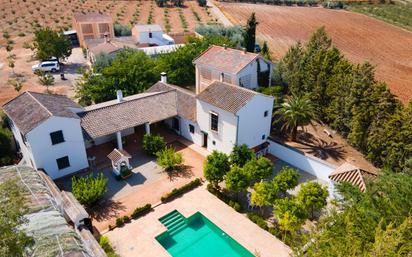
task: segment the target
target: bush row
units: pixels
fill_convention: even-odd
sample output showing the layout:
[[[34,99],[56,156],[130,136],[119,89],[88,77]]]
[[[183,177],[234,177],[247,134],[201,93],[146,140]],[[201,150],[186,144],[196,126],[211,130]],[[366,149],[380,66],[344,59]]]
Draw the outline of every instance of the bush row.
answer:
[[[142,207],[137,207],[130,216],[134,219],[140,218],[139,217],[143,216],[148,213],[152,210],[152,208],[151,204],[147,204]]]
[[[117,218],[115,224],[115,226],[109,225],[109,230],[111,230],[115,228],[116,227],[120,227],[124,225],[125,223],[129,223],[131,221],[131,217],[132,219],[136,219],[142,216],[143,216],[152,210],[152,208],[151,204],[147,204],[141,207],[137,207],[132,213],[130,217],[126,215]]]
[[[221,200],[233,208],[238,212],[242,211],[241,210],[241,206],[239,202],[235,200],[230,198],[230,197],[218,190],[219,189],[214,188],[212,184],[208,184],[207,186],[207,190]]]
[[[201,185],[202,183],[201,179],[199,178],[196,179],[183,186],[182,187],[173,189],[171,192],[161,197],[161,201],[162,203],[170,201],[183,194]]]
[[[269,230],[269,228],[265,219],[261,217],[255,213],[251,212],[249,212],[248,211],[247,216],[251,221],[255,223],[260,227],[265,230]]]

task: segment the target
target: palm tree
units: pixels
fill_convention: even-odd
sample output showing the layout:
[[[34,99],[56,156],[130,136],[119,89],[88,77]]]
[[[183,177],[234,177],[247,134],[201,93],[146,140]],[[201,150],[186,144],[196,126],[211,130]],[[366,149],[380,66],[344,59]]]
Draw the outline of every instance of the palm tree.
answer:
[[[291,96],[293,97],[288,98],[286,102],[282,104],[280,108],[274,113],[279,116],[278,121],[283,123],[282,126],[282,130],[285,130],[291,133],[292,140],[296,141],[298,127],[303,127],[307,125],[312,124],[312,121],[316,118],[316,114],[315,109],[310,99],[306,96],[296,95]]]

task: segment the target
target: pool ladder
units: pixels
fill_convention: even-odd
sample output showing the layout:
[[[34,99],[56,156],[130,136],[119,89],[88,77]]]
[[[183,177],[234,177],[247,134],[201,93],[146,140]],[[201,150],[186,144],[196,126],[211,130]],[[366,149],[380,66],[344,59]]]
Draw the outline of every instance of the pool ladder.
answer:
[[[173,235],[177,233],[186,227],[187,227],[186,220],[186,219],[181,213],[176,210],[174,210],[174,211],[159,219],[161,223],[167,227],[169,235]]]

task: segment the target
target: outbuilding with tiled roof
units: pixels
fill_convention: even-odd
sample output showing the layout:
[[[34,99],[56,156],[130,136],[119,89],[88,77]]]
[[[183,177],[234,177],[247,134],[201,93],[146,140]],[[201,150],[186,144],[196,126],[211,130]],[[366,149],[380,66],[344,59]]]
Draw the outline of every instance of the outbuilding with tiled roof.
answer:
[[[352,184],[354,186],[359,188],[362,193],[366,190],[367,183],[366,183],[368,179],[373,179],[377,177],[379,175],[375,172],[365,170],[353,165],[353,164],[346,162],[345,162],[329,175],[329,179],[334,182],[338,183],[345,182]]]

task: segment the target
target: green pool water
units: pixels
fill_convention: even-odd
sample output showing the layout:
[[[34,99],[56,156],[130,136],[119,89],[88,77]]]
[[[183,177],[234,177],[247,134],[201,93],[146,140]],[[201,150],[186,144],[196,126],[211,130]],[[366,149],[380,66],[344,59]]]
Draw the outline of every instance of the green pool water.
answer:
[[[156,237],[157,241],[174,257],[255,257],[247,250],[199,212],[187,218],[183,217],[179,212],[174,211],[159,219],[169,230]]]

